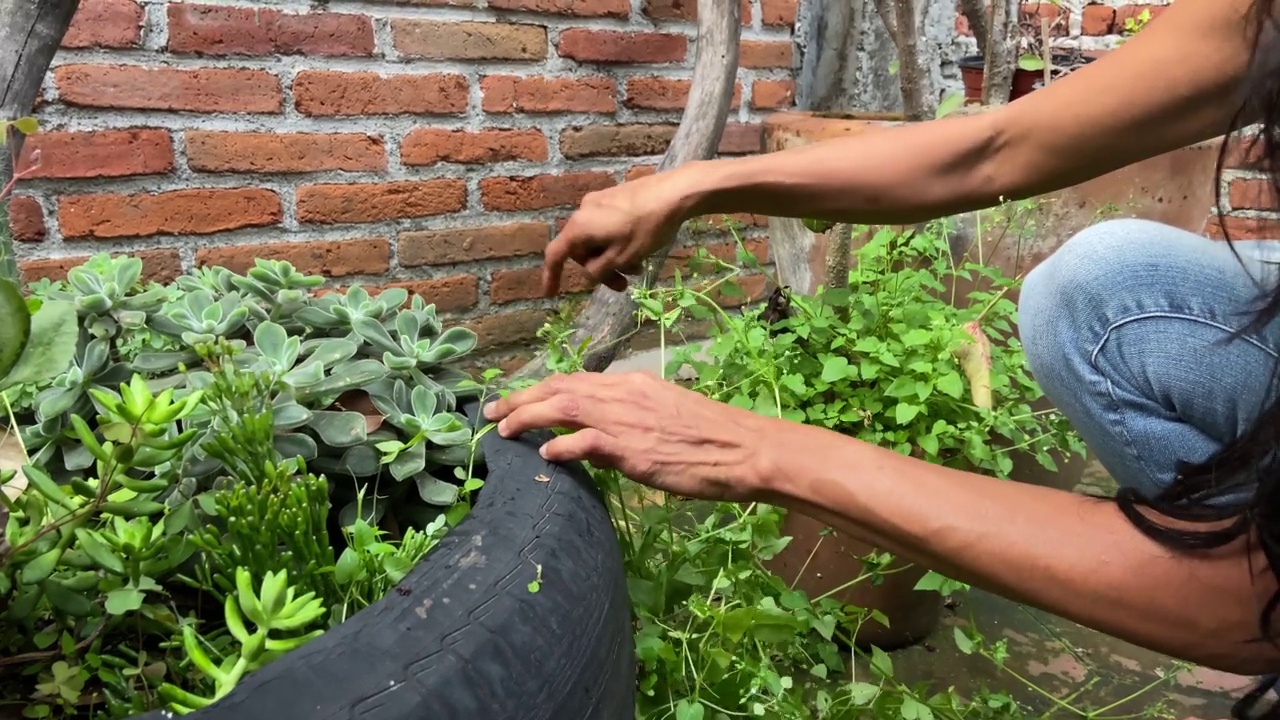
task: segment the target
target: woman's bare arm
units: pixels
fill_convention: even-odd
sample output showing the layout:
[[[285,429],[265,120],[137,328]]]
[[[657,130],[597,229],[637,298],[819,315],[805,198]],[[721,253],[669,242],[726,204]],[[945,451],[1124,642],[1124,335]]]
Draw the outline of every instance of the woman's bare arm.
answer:
[[[917,222],[1067,187],[1161,153],[1224,134],[1239,103],[1239,90],[1250,60],[1251,36],[1245,19],[1250,0],[1179,0],[1123,46],[1056,82],[1003,107],[988,112],[906,125],[753,157],[690,164],[655,182],[676,182],[687,195],[687,216],[748,211],[771,216],[812,217],[871,224]]]
[[[1259,613],[1277,584],[1260,552],[1250,558],[1244,541],[1208,553],[1176,553],[1143,536],[1111,502],[1047,488],[946,469],[820,429],[772,420],[771,427],[761,434],[762,462],[753,474],[765,497],[821,519],[864,541],[955,578],[1045,610],[1138,645],[1218,669],[1243,674],[1267,674],[1280,665],[1280,651],[1272,643],[1259,641]]]

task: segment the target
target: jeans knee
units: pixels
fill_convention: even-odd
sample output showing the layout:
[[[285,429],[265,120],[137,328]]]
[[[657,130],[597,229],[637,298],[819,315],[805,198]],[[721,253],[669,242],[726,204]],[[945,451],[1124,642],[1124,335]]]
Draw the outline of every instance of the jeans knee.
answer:
[[[1168,253],[1168,245],[1162,243],[1171,228],[1147,220],[1120,219],[1101,222],[1076,233],[1056,251],[1027,274],[1022,283],[1018,308],[1019,335],[1033,374],[1046,389],[1055,385],[1055,378],[1090,351],[1082,336],[1097,325],[1101,314],[1107,312],[1102,299],[1116,286],[1125,282],[1126,267],[1145,262],[1163,246]]]

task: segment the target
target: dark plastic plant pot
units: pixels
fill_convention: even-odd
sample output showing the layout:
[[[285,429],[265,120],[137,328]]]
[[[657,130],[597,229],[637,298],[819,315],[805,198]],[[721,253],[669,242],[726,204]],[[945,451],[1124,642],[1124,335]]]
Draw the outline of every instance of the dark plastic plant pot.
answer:
[[[621,551],[602,496],[582,465],[551,465],[538,456],[538,446],[549,437],[539,432],[511,442],[490,431],[480,438],[489,472],[472,512],[440,542],[391,594],[325,634],[254,673],[220,702],[187,716],[196,720],[521,720],[627,720],[634,718],[636,677],[630,609]],[[134,720],[168,720],[173,715],[155,710]],[[464,408],[476,422],[479,404],[473,401]],[[542,569],[538,592],[530,591],[539,564]]]

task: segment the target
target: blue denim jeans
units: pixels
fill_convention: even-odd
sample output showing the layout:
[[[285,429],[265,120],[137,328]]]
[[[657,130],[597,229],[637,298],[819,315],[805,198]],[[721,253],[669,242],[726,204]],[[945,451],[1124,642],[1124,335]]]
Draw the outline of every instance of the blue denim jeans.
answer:
[[[1034,376],[1052,402],[1070,419],[1093,453],[1121,486],[1131,487],[1149,497],[1174,481],[1178,461],[1202,461],[1244,430],[1272,398],[1270,382],[1280,347],[1280,322],[1228,343],[1229,333],[1247,322],[1262,293],[1276,282],[1278,270],[1268,256],[1280,253],[1280,243],[1237,242],[1238,259],[1227,244],[1150,221],[1126,219],[1103,222],[1077,234],[1025,277],[1019,308],[1019,332]]]

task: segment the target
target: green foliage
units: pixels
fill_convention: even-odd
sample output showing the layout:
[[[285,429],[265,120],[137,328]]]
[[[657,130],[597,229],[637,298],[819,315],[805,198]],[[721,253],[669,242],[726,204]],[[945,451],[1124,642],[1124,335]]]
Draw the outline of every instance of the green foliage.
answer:
[[[952,263],[942,226],[937,224],[925,230],[900,234],[883,229],[855,253],[856,264],[845,287],[823,288],[813,297],[789,297],[787,317],[771,318],[767,307],[747,310],[737,317],[721,316],[706,353],[714,360],[701,359],[691,351],[673,353],[669,370],[688,365],[696,372],[698,389],[716,399],[764,414],[820,426],[941,465],[1008,476],[1014,450],[1034,455],[1046,468],[1055,469],[1052,453],[1084,452],[1082,442],[1057,411],[1034,411],[1031,405],[1043,395],[1032,379],[1012,325],[1017,307],[1006,296],[1015,284],[994,268],[968,262]],[[965,326],[977,321],[990,345],[990,365],[986,370],[994,401],[989,409],[976,404],[957,350],[974,341]],[[656,291],[646,307],[656,303],[711,311],[705,299],[679,283],[675,289]],[[979,288],[956,298],[964,284]],[[673,326],[680,318],[663,315],[663,322]]]
[[[227,596],[224,605],[224,616],[227,629],[234,641],[237,652],[227,654],[219,664],[211,658],[190,623],[182,627],[182,645],[191,663],[216,688],[210,697],[199,696],[168,683],[160,685],[159,692],[176,712],[185,713],[208,706],[229,693],[244,676],[323,633],[322,629],[305,630],[318,624],[327,612],[324,602],[312,592],[299,595],[295,587],[289,585],[286,571],[266,572],[259,591],[255,592],[249,571],[239,566],[235,572],[236,594]],[[253,632],[249,632],[246,619],[253,625]]]
[[[692,379],[679,380],[708,396],[762,413],[822,426],[940,464],[1007,476],[1009,453],[1017,449],[1052,464],[1049,452],[1082,452],[1082,444],[1057,413],[1032,411],[1030,404],[1040,396],[1012,330],[1013,305],[1005,296],[1017,283],[983,264],[950,261],[944,224],[914,233],[881,232],[859,252],[847,285],[802,298],[776,293],[768,303],[732,313],[714,302],[748,274],[764,270],[743,246],[731,264],[698,251],[692,277],[677,276],[671,287],[634,290],[642,318],[660,327],[670,377],[685,377],[676,370],[693,369]],[[842,604],[834,595],[858,583],[877,584],[905,567],[883,552],[862,558],[863,573],[820,598],[796,589],[801,577],[778,577],[765,566],[791,542],[782,532],[783,511],[769,506],[683,500],[640,487],[615,473],[596,470],[595,477],[607,495],[624,554],[634,618],[639,687],[636,716],[642,720],[754,718],[785,720],[1016,719],[1030,716],[1010,695],[978,687],[948,688],[903,682],[890,655],[876,648],[853,648],[852,639],[866,622],[888,623],[880,612]],[[964,327],[979,317],[993,347],[988,377],[995,401],[989,410],[972,402],[970,383],[954,350],[974,341]],[[567,343],[572,334],[562,320],[542,328],[553,371],[578,370],[584,348]],[[1004,641],[988,642],[972,623],[949,639],[963,653],[980,654],[1003,668],[1008,652]],[[705,353],[676,347],[688,320],[712,323]],[[967,591],[966,585],[929,572],[916,589],[952,596]],[[1056,712],[1102,718],[1107,710],[1073,707],[1070,698],[1054,700]],[[979,289],[960,297],[954,279]],[[1151,685],[1169,683],[1170,673]]]
[[[0,301],[24,311],[9,338],[29,337],[9,372],[20,381],[5,392],[25,463],[3,468],[0,561],[0,666],[17,663],[22,671],[0,680],[0,696],[24,698],[27,717],[75,716],[124,717],[162,706],[184,713],[223,697],[240,679],[386,594],[464,516],[484,474],[471,426],[457,408],[460,398],[483,388],[447,365],[475,347],[473,332],[443,327],[433,306],[399,291],[318,295],[321,279],[302,275],[286,263],[260,262],[244,276],[219,268],[200,271],[169,286],[143,283],[137,259],[99,256],[70,272],[66,282],[35,284],[31,300],[0,294]],[[10,435],[0,457],[9,458],[17,436]]]
[[[373,297],[360,287],[322,295],[315,292],[323,279],[300,274],[289,263],[261,260],[243,276],[220,267],[203,269],[167,287],[140,284],[141,262],[135,258],[100,257],[71,271],[66,282],[39,288],[46,298],[74,304],[81,328],[75,363],[27,401],[35,420],[23,427],[23,440],[37,462],[60,477],[86,469],[92,460],[66,431],[69,416],[91,411],[90,389],[124,382],[134,373],[143,373],[155,387],[174,387],[179,395],[212,382],[208,370],[183,371],[201,360],[198,348],[218,340],[234,350],[236,367],[278,377],[272,397],[276,447],[287,457],[297,456],[332,478],[346,518],[353,518],[357,493],[366,492],[370,521],[379,519],[387,502],[415,494],[422,503],[438,507],[453,504],[432,468],[459,465],[471,456],[469,427],[457,408],[458,400],[479,390],[466,374],[447,366],[475,348],[476,334],[465,328],[444,328],[433,306],[399,288]],[[183,457],[183,473],[202,481],[210,480],[224,465],[199,442]],[[388,464],[396,484],[365,492]],[[407,446],[394,463],[379,446],[397,442]],[[407,387],[420,388],[417,409],[407,400]]]

